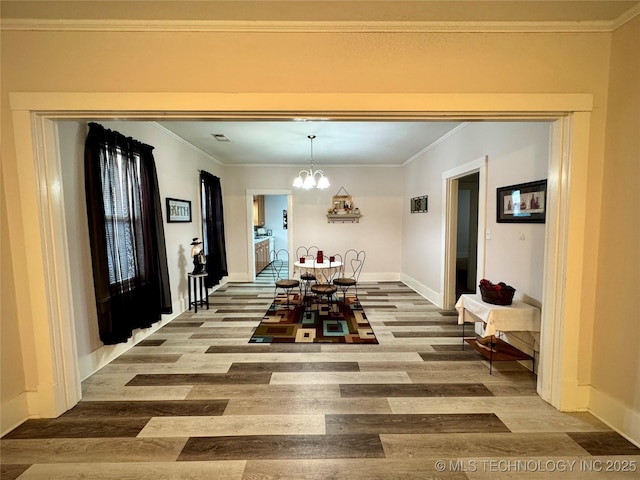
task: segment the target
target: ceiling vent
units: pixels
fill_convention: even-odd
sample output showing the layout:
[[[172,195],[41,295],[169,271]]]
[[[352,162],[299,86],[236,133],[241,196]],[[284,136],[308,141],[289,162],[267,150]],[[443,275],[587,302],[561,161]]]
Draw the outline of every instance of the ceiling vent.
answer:
[[[223,134],[212,134],[212,135],[217,141],[222,142],[230,142],[230,140]]]

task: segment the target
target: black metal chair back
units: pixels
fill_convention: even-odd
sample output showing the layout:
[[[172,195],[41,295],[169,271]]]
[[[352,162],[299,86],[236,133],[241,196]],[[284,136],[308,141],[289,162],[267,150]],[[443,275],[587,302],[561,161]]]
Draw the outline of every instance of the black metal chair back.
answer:
[[[337,286],[333,284],[333,279],[340,273],[342,266],[342,259],[341,255],[331,255],[329,256],[324,256],[323,262],[318,262],[317,256],[314,262],[315,273],[317,278],[317,283],[311,285],[311,290],[318,298],[325,297],[329,308],[329,313],[333,312],[333,297],[337,290]]]
[[[343,269],[341,275],[333,280],[333,282],[343,293],[343,301],[346,301],[346,294],[349,288],[354,287],[356,292],[356,300],[358,300],[357,286],[359,278],[363,268],[366,257],[366,252],[353,249],[350,249],[345,252]]]
[[[275,284],[274,295],[274,303],[277,297],[277,292],[279,288],[285,291],[287,303],[287,307],[289,310],[291,304],[290,299],[291,290],[295,288],[300,288],[300,284],[299,280],[291,278],[289,274],[290,270],[289,253],[287,249],[279,249],[271,252],[271,265]]]

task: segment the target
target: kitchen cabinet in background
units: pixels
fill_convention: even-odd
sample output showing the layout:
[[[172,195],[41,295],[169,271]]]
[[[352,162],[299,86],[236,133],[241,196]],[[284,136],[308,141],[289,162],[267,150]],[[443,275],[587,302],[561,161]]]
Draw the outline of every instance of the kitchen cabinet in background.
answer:
[[[253,195],[253,212],[254,226],[264,227],[265,223],[265,210],[264,195]]]

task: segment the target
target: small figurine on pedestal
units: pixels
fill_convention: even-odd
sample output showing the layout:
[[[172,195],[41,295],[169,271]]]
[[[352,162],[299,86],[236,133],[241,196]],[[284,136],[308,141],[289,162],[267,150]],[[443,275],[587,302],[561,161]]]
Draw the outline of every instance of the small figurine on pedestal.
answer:
[[[202,246],[202,242],[197,237],[192,239],[192,244],[191,255],[193,259],[194,269],[192,274],[200,274],[205,273],[206,259]]]

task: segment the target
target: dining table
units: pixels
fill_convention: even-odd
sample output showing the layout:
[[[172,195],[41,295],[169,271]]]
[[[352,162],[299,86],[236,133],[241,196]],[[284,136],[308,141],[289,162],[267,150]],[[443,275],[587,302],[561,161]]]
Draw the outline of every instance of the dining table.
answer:
[[[329,257],[325,256],[323,262],[311,261],[307,259],[302,263],[299,259],[294,262],[294,277],[298,272],[299,274],[306,273],[310,273],[317,276],[318,270],[326,270],[332,275],[337,271],[341,270],[343,263],[338,260],[330,261]]]

